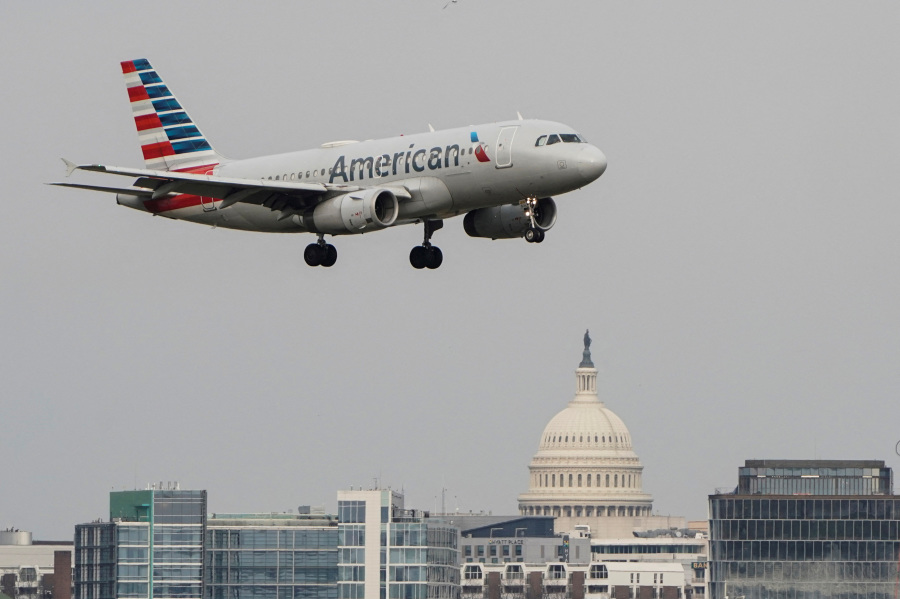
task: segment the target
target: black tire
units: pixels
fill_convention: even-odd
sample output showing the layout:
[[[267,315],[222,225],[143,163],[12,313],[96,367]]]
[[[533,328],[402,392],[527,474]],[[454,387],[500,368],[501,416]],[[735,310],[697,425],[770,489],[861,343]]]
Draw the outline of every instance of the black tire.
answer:
[[[541,243],[545,238],[545,234],[544,230],[540,229],[536,229],[536,233],[537,233],[536,237],[534,241],[536,243]]]
[[[524,237],[527,242],[531,243],[535,242],[537,235],[537,229],[533,228],[529,228],[525,230]]]
[[[428,248],[426,264],[427,268],[432,269],[438,269],[441,265],[443,260],[443,256],[441,250],[437,247],[433,246]]]
[[[417,246],[411,249],[409,260],[414,269],[420,269],[425,268],[428,257],[428,248],[421,246]]]
[[[323,252],[324,256],[320,264],[324,267],[329,267],[333,266],[336,262],[337,258],[337,252],[336,247],[330,244],[327,244],[324,249],[325,251]]]
[[[304,261],[310,266],[318,266],[322,264],[324,256],[319,244],[312,243],[307,246],[304,251]]]

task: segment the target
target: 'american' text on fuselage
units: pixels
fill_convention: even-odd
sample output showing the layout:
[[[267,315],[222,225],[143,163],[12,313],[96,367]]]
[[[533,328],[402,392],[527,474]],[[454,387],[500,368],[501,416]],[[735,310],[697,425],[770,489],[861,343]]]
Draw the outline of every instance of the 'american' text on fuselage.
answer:
[[[414,150],[415,144],[410,144],[408,151],[389,154],[383,154],[376,157],[354,158],[350,161],[348,177],[345,155],[339,156],[331,170],[329,183],[334,183],[336,178],[340,178],[345,183],[354,180],[354,176],[357,172],[359,181],[365,179],[368,172],[368,178],[395,176],[398,174],[398,166],[402,161],[404,168],[404,173],[410,173],[410,166],[414,172],[423,172],[427,169],[432,170],[451,167],[451,158],[454,166],[459,166],[460,147],[457,143],[449,145],[444,148],[434,147],[429,150],[422,148]]]

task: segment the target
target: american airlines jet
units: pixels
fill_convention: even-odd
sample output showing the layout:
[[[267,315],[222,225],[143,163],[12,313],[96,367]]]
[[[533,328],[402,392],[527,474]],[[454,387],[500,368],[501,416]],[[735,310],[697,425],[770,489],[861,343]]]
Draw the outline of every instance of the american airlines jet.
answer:
[[[469,236],[495,239],[522,238],[531,243],[540,243],[557,218],[557,207],[552,197],[583,187],[601,176],[608,165],[603,153],[566,125],[547,121],[522,119],[430,132],[369,141],[334,141],[315,149],[241,160],[230,160],[216,152],[146,58],[121,63],[144,158],[145,168],[67,164],[67,176],[77,169],[136,178],[131,187],[109,187],[72,183],[55,183],[63,186],[114,193],[118,204],[157,215],[219,227],[266,232],[317,234],[318,241],[307,246],[303,256],[309,266],[334,266],[338,253],[324,236],[362,234],[404,224],[423,224],[424,240],[409,253],[413,268],[438,268],[443,260],[441,251],[430,240],[446,218],[464,214],[463,225]]]

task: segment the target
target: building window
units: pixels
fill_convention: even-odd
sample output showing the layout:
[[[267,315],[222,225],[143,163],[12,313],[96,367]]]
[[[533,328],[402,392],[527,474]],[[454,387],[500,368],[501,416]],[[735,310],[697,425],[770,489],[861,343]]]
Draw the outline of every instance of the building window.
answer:
[[[568,486],[571,487],[573,486],[573,475],[569,473],[569,477]]]
[[[580,473],[578,476],[577,483],[578,487],[581,487],[582,485],[582,476]]]
[[[606,474],[605,477],[605,486],[608,487],[610,486],[610,478],[608,474]]]
[[[591,474],[589,473],[586,478],[586,483],[587,487],[591,487]]]
[[[608,578],[608,571],[606,566],[602,564],[595,564],[590,567],[590,572],[589,576],[593,579],[604,579]]]

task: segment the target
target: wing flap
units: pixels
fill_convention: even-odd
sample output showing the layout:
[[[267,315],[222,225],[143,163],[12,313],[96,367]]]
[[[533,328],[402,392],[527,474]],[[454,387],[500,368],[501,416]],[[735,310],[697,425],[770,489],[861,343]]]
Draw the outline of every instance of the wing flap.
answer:
[[[117,188],[83,184],[65,183],[48,183],[48,185],[61,186],[65,187],[110,193],[123,194],[145,197],[150,197],[153,193],[145,189],[133,188]]]
[[[284,193],[297,192],[324,193],[329,189],[323,184],[247,179],[222,177],[211,175],[203,175],[199,174],[108,166],[96,165],[79,165],[74,169],[126,176],[133,176],[143,178],[147,177],[164,181],[179,181],[208,184],[212,186],[219,186],[233,188],[263,188]]]

